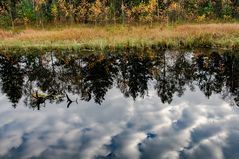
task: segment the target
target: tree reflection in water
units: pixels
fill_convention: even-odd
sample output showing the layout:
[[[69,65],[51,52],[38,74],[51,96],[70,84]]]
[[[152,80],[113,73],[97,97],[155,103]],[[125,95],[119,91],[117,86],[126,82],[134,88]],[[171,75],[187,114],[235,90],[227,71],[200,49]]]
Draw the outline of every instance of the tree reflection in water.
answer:
[[[239,56],[229,52],[222,53],[214,52],[203,53],[199,51],[187,52],[180,52],[160,51],[150,49],[141,51],[131,50],[127,50],[122,53],[116,53],[94,54],[87,56],[83,56],[79,54],[67,54],[54,52],[43,54],[33,54],[29,53],[25,54],[0,54],[0,67],[1,89],[2,93],[6,95],[15,108],[20,100],[23,96],[26,106],[33,108],[39,109],[44,106],[46,101],[59,103],[65,101],[68,108],[75,99],[70,99],[69,93],[78,95],[81,100],[87,101],[94,100],[98,105],[102,103],[107,92],[113,87],[117,87],[125,97],[132,97],[135,101],[137,97],[143,97],[148,94],[148,87],[149,83],[153,83],[156,92],[162,103],[170,103],[173,99],[174,95],[182,96],[185,90],[189,87],[193,91],[196,85],[209,99],[212,94],[221,94],[222,98],[233,104],[239,105]],[[36,92],[39,92],[36,96]]]

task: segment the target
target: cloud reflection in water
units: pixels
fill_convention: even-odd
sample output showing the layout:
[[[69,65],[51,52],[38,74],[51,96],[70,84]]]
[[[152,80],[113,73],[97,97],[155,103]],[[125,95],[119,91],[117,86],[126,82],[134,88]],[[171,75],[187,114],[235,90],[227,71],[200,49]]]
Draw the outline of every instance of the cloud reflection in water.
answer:
[[[167,54],[167,56],[160,56],[153,60],[149,59],[153,57],[124,57],[128,62],[123,59],[116,60],[114,56],[106,60],[100,56],[85,59],[88,65],[66,58],[62,68],[58,68],[59,62],[54,67],[48,64],[44,67],[42,63],[40,72],[48,71],[49,75],[39,75],[39,71],[28,69],[18,74],[11,73],[15,79],[21,79],[24,73],[28,74],[29,83],[20,80],[16,82],[9,82],[10,76],[8,78],[6,68],[11,66],[11,71],[19,71],[21,67],[3,58],[1,77],[2,94],[0,96],[0,158],[38,159],[60,158],[58,159],[73,158],[96,159],[124,158],[129,159],[200,159],[204,158],[221,159],[239,159],[237,148],[239,144],[239,108],[232,104],[229,97],[233,98],[237,95],[238,87],[236,70],[234,76],[229,76],[231,66],[223,68],[225,64],[230,63],[230,56],[219,58],[219,54],[214,54],[211,60],[213,64],[209,63],[207,56],[199,56],[195,58],[190,54],[186,56],[177,55],[175,59]],[[60,93],[67,92],[72,99],[82,96],[78,103],[72,103],[69,109],[66,109],[66,104],[61,97],[54,103],[55,96],[46,101],[46,107],[34,111],[28,108],[32,101],[25,108],[26,102],[25,96],[32,96],[28,91],[33,86],[38,87],[48,93]],[[61,72],[64,78],[51,73],[46,68]],[[17,109],[11,109],[12,102]],[[191,60],[197,61],[195,66]],[[15,96],[14,93],[24,92]],[[18,86],[23,82],[25,86]],[[219,81],[224,79],[224,83]],[[223,85],[228,85],[229,89]]]
[[[218,95],[214,95],[208,100],[198,89],[194,92],[186,91],[183,98],[176,97],[174,101],[169,105],[160,104],[157,97],[151,95],[143,100],[140,99],[135,101],[124,98],[119,93],[117,89],[112,89],[107,95],[104,105],[99,106],[92,102],[81,102],[78,107],[76,104],[69,109],[65,109],[65,105],[61,104],[57,105],[53,104],[40,111],[33,111],[24,107],[19,107],[16,111],[12,111],[11,107],[5,107],[11,104],[4,100],[1,101],[2,105],[0,120],[2,124],[0,130],[0,153],[3,158],[90,158],[127,158],[131,159],[140,158],[203,158],[237,158],[239,154],[236,148],[239,144],[238,110],[225,102]],[[155,134],[154,137],[147,137],[149,133]]]

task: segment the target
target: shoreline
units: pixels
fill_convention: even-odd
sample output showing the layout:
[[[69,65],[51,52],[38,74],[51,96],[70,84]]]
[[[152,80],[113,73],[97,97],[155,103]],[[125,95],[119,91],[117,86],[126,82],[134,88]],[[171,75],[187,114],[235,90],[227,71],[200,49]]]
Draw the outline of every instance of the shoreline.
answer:
[[[155,47],[165,49],[183,49],[204,48],[239,49],[239,24],[235,23],[217,24],[182,24],[174,26],[166,26],[156,25],[151,27],[146,25],[138,26],[124,26],[120,25],[98,26],[80,26],[68,27],[57,29],[42,30],[32,29],[24,29],[17,32],[0,30],[0,49],[10,49],[12,48],[25,49],[33,48],[38,49],[69,49],[82,50],[86,49],[93,50],[103,50],[107,48],[118,49],[116,48],[134,47],[138,48],[151,47]]]

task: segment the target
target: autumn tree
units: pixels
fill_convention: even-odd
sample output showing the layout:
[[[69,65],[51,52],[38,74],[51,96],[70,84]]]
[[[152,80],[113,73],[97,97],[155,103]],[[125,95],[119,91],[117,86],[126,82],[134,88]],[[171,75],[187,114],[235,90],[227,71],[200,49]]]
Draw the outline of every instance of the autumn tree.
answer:
[[[95,25],[98,21],[107,21],[108,19],[109,7],[106,6],[106,2],[105,0],[101,1],[103,0],[96,0],[95,3],[91,4],[90,13],[90,20],[94,21]]]
[[[45,2],[45,0],[35,0],[34,7],[37,17],[38,24],[43,27],[44,25],[44,21],[43,23],[44,20],[43,9]]]
[[[90,4],[85,0],[81,0],[81,1],[77,7],[76,12],[76,20],[77,22],[81,22],[86,23],[88,19],[89,15]]]

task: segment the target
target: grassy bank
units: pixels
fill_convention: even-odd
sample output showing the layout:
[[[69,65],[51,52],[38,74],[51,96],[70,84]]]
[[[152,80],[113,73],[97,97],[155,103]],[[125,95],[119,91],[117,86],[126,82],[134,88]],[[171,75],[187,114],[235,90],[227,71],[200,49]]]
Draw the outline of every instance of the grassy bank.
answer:
[[[118,25],[114,26],[96,26],[92,27],[86,26],[79,26],[60,28],[54,28],[42,30],[32,29],[25,29],[18,31],[10,31],[0,30],[0,48],[69,48],[82,49],[86,48],[93,49],[116,48],[131,47],[145,47],[156,46],[162,48],[196,48],[200,47],[205,48],[239,48],[239,24],[182,24],[184,25],[170,26],[164,26],[156,25],[151,27],[147,26],[122,26]]]

